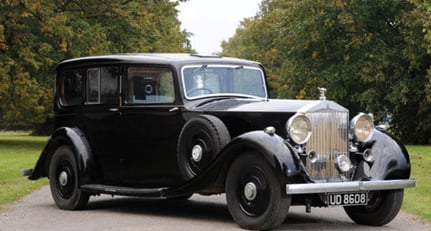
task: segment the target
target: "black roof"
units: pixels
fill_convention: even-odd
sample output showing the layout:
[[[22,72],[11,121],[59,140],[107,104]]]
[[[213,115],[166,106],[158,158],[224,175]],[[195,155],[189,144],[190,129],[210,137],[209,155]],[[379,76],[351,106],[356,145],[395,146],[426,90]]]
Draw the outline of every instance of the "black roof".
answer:
[[[57,69],[62,67],[66,65],[77,65],[87,63],[103,63],[107,62],[132,63],[140,63],[163,64],[173,65],[178,66],[186,64],[205,63],[221,63],[219,64],[228,63],[233,64],[244,65],[261,66],[258,62],[235,58],[216,56],[218,55],[200,55],[196,54],[176,53],[128,53],[124,54],[119,54],[96,56],[90,56],[71,59],[65,60],[58,64]]]

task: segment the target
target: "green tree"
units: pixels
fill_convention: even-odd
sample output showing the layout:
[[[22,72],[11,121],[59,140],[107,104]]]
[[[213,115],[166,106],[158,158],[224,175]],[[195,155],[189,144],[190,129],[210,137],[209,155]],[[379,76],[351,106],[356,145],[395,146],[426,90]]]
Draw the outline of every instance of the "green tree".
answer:
[[[181,31],[176,8],[179,1],[161,0],[13,0],[0,1],[0,128],[7,126],[22,126],[27,127],[41,124],[51,111],[53,76],[56,63],[68,58],[90,55],[97,55],[113,53],[142,52],[181,52],[192,51],[188,38],[189,34],[185,31]]]
[[[430,56],[426,48],[424,27],[428,21],[426,15],[426,6],[411,1],[393,0],[368,1],[340,0],[320,1],[264,0],[261,6],[261,11],[250,25],[247,33],[251,33],[252,41],[256,43],[247,53],[252,54],[256,52],[270,52],[270,56],[256,55],[252,57],[264,63],[277,81],[274,85],[280,98],[317,98],[317,86],[323,86],[329,89],[328,97],[351,109],[353,115],[361,110],[374,113],[376,120],[381,121],[389,119],[393,127],[392,131],[406,142],[431,142],[430,104],[429,79]],[[228,43],[240,40],[241,34],[236,34]],[[229,49],[228,44],[224,44],[223,48]]]

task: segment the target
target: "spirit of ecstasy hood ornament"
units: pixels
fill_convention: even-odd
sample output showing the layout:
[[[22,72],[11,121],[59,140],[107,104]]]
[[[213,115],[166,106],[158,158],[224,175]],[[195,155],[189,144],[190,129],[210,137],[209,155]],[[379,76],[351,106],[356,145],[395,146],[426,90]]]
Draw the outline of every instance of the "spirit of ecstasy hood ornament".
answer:
[[[328,89],[324,88],[318,87],[319,93],[320,91],[320,95],[319,99],[322,100],[326,100],[326,98],[325,94],[327,90]]]

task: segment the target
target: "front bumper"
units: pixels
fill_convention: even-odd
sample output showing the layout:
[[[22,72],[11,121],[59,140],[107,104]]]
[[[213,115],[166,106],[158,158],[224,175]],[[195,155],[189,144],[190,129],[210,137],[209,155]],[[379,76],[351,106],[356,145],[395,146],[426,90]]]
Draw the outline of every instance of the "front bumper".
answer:
[[[294,184],[286,184],[286,195],[303,194],[328,193],[352,192],[369,191],[392,190],[412,187],[416,186],[416,179],[407,179],[405,180],[386,180],[364,181],[343,182],[323,183],[316,183]]]

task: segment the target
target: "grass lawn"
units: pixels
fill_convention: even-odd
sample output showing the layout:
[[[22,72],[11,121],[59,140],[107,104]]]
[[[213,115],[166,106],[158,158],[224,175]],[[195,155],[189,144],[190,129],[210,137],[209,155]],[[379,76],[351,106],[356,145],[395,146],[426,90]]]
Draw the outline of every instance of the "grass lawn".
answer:
[[[22,132],[1,132],[0,135],[0,210],[7,203],[18,199],[47,183],[46,178],[38,181],[31,181],[22,176],[22,169],[33,168],[39,155],[45,144],[47,137],[40,137],[30,136],[26,133]]]
[[[431,146],[407,146],[410,156],[412,164],[412,169],[411,178],[416,178],[416,187],[414,188],[405,189],[405,195],[402,210],[415,215],[424,220],[431,223]]]
[[[16,200],[40,187],[48,182],[46,178],[35,181],[30,181],[25,177],[22,176],[22,170],[28,168],[33,168],[39,155],[45,144],[47,137],[38,137],[30,136],[26,133],[21,132],[5,133],[0,133],[0,209],[7,203]],[[412,178],[416,178],[417,182],[416,188],[411,188],[405,189],[405,196],[402,209],[407,212],[416,216],[428,222],[431,222],[431,146],[408,146],[407,148],[410,154],[412,165]]]

